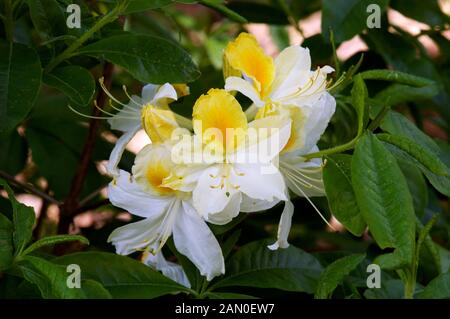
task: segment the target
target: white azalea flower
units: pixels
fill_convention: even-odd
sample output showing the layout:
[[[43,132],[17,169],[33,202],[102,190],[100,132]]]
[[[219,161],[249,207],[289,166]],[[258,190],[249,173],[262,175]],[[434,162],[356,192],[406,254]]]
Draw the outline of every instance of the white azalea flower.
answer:
[[[126,255],[138,250],[149,250],[153,254],[157,254],[170,236],[173,235],[173,240],[178,251],[190,259],[203,275],[209,280],[216,276],[224,273],[224,261],[220,247],[216,239],[207,225],[192,205],[191,194],[163,186],[163,181],[173,174],[174,165],[171,161],[170,150],[170,143],[146,145],[137,155],[133,169],[133,177],[127,171],[121,171],[117,178],[111,182],[108,188],[108,195],[112,205],[128,210],[131,214],[145,218],[143,220],[118,228],[110,235],[109,240],[115,245],[117,253]]]
[[[109,97],[117,103],[123,105],[122,109],[108,119],[111,129],[122,131],[124,133],[117,141],[109,159],[106,169],[111,176],[117,177],[119,172],[117,167],[119,163],[126,146],[134,136],[140,129],[144,128],[152,142],[160,142],[169,137],[173,128],[178,126],[174,115],[169,109],[168,104],[172,101],[177,100],[177,97],[188,94],[187,86],[183,85],[173,85],[166,83],[162,85],[149,84],[143,87],[141,97],[135,95],[131,96],[128,104],[124,105],[110,94],[103,85],[103,88]]]
[[[335,110],[336,104],[335,100],[327,91],[327,74],[334,71],[329,65],[311,72],[311,61],[309,50],[298,46],[291,46],[282,51],[274,60],[266,55],[253,36],[243,32],[238,38],[227,46],[224,56],[225,64],[230,70],[224,74],[242,75],[242,77],[232,76],[227,77],[225,89],[231,91],[238,91],[252,100],[258,109],[255,115],[257,119],[279,115],[287,115],[292,119],[291,134],[288,142],[281,152],[280,157],[279,168],[290,191],[301,197],[306,197],[317,212],[322,216],[318,210],[310,200],[310,196],[321,196],[325,194],[322,178],[322,159],[307,160],[301,156],[318,150],[316,144],[325,130]],[[289,245],[287,240],[294,210],[292,203],[288,200],[285,204],[279,226],[277,242],[270,246],[270,249],[285,248]]]
[[[184,190],[193,190],[193,205],[204,219],[214,224],[226,224],[239,214],[239,211],[251,212],[269,208],[281,200],[286,200],[286,190],[284,180],[273,161],[287,142],[289,138],[291,122],[289,118],[284,116],[275,116],[257,120],[248,123],[245,114],[236,99],[224,90],[212,89],[207,94],[200,97],[195,104],[193,109],[194,135],[190,140],[192,153],[188,153],[188,158],[196,158],[195,145],[199,144],[203,146],[203,150],[210,148],[215,150],[214,156],[205,157],[205,152],[199,156],[204,160],[199,163],[179,165],[176,176],[183,176],[182,186]],[[248,139],[247,133],[252,130],[257,132],[260,128],[273,130],[267,130],[267,135],[254,140]],[[261,152],[267,144],[274,145],[263,154]],[[234,130],[235,135],[230,135],[230,129]],[[172,185],[169,179],[165,185]],[[211,136],[210,131],[216,132]],[[256,161],[250,161],[251,157]]]
[[[311,71],[311,61],[309,50],[295,45],[285,49],[274,59],[264,53],[254,36],[247,33],[241,33],[235,40],[229,43],[225,50],[224,57],[226,67],[231,68],[233,72],[224,72],[228,74],[241,74],[243,78],[236,76],[230,76],[226,78],[225,89],[229,91],[238,91],[252,100],[258,108],[269,105],[281,105],[310,106],[316,102],[326,90],[327,84],[327,75],[335,70],[328,65],[315,71]]]
[[[166,260],[161,251],[154,255],[148,252],[143,253],[142,261],[143,263],[162,272],[165,276],[186,287],[191,289],[191,285],[188,278],[186,274],[181,266],[175,263]]]

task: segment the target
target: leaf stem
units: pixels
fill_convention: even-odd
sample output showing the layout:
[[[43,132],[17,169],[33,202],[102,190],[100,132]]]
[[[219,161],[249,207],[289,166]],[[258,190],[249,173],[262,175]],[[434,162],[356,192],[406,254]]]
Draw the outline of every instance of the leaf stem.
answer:
[[[329,155],[337,153],[341,153],[345,151],[353,148],[356,144],[360,137],[361,136],[356,137],[350,141],[344,144],[334,147],[320,151],[304,155],[302,157],[309,159],[322,157],[326,155]]]
[[[105,15],[93,26],[87,31],[79,38],[75,41],[64,51],[56,57],[48,64],[44,70],[47,73],[54,69],[58,65],[65,60],[71,57],[74,51],[75,51],[96,32],[100,30],[104,26],[114,21],[127,6],[129,0],[126,0],[121,2],[111,11]]]

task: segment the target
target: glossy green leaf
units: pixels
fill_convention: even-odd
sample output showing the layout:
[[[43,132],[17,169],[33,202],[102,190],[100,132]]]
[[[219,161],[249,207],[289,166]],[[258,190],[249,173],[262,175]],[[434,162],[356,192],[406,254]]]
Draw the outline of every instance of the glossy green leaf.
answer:
[[[53,236],[45,237],[35,242],[28,247],[23,251],[22,255],[25,255],[30,253],[44,246],[53,245],[69,241],[79,241],[84,244],[88,245],[89,241],[84,237],[79,235],[57,235]]]
[[[428,186],[424,177],[421,170],[417,166],[406,160],[398,158],[396,158],[398,163],[407,182],[409,190],[412,196],[414,208],[417,216],[421,217],[425,214],[425,209],[428,203]]]
[[[13,260],[13,250],[14,250],[12,238],[13,238],[13,225],[11,221],[7,217],[0,213],[0,272],[8,268],[11,264]]]
[[[37,30],[41,32],[45,39],[49,39],[65,33],[67,29],[66,22],[66,18],[61,7],[60,7],[58,2],[55,0],[27,0],[27,3],[30,10],[30,15],[34,25]]]
[[[354,85],[351,91],[352,103],[356,111],[358,118],[358,136],[361,135],[363,130],[367,123],[368,119],[368,106],[365,102],[368,96],[368,91],[363,79],[359,74],[354,77]]]
[[[0,134],[11,131],[24,119],[31,109],[39,91],[41,79],[41,67],[38,55],[33,49],[29,48],[22,44],[15,43],[11,44],[0,40]]]
[[[390,134],[404,137],[414,141],[418,144],[425,148],[429,151],[435,154],[439,154],[440,152],[439,146],[428,136],[424,133],[416,126],[409,120],[404,116],[397,112],[391,111],[387,113],[380,126],[384,131],[390,133]]]
[[[52,261],[61,265],[78,264],[81,269],[81,274],[83,279],[91,279],[100,282],[111,294],[115,298],[153,298],[167,294],[172,294],[189,291],[188,289],[169,279],[158,272],[143,264],[131,258],[114,254],[102,252],[82,252],[56,258]]]
[[[380,288],[374,288],[366,289],[364,293],[364,297],[368,299],[402,299],[404,296],[404,285],[402,281],[398,279],[392,279],[384,280],[382,277],[382,283]]]
[[[48,299],[52,298],[65,299],[80,299],[84,297],[83,293],[81,289],[72,289],[68,287],[67,282],[68,273],[66,271],[65,267],[57,265],[38,257],[30,256],[26,256],[20,263],[20,267],[22,271],[24,278],[38,287],[43,298]]]
[[[406,152],[433,173],[438,175],[450,177],[450,171],[444,163],[439,160],[434,153],[432,153],[427,149],[414,141],[406,137],[388,134],[377,134],[377,138],[382,141],[387,142],[396,146]]]
[[[375,70],[370,70],[362,72],[359,75],[365,80],[377,80],[384,81],[393,82],[410,86],[417,87],[423,87],[428,86],[433,84],[433,81],[427,78],[407,73],[399,71],[392,70],[378,69],[373,69]]]
[[[72,65],[74,66],[66,66],[55,69],[51,73],[43,75],[43,82],[46,84],[59,90],[67,96],[73,104],[83,106],[87,105],[93,98],[95,91],[95,81],[90,72],[83,67]]]
[[[13,239],[15,250],[15,255],[20,255],[20,254],[31,239],[32,235],[32,230],[35,220],[35,216],[34,209],[21,203],[16,200],[14,193],[7,183],[4,180],[0,179],[0,185],[3,186],[7,193],[13,209],[13,222],[14,228]]]
[[[337,287],[345,278],[352,271],[365,259],[365,254],[356,254],[341,258],[328,265],[320,276],[319,280],[315,294],[315,299],[325,299],[331,296],[333,292]]]
[[[92,280],[82,280],[80,283],[80,288],[70,288],[69,285],[71,272],[68,272],[65,266],[59,265],[48,261],[44,259],[32,256],[26,256],[20,261],[19,266],[25,279],[37,286],[43,298],[48,299],[74,299],[97,298],[107,298],[111,296],[109,294],[101,284]]]
[[[209,292],[205,294],[208,297],[212,299],[259,299],[256,297],[244,294],[235,293],[221,292]]]
[[[331,28],[335,35],[336,42],[339,43],[349,39],[360,32],[367,27],[367,20],[370,13],[367,12],[367,9],[370,4],[378,5],[381,10],[384,11],[389,1],[387,0],[322,0],[322,30],[323,36],[327,39],[329,39],[329,29]]]
[[[233,286],[242,286],[264,288],[275,288],[288,291],[301,291],[311,293],[315,291],[318,279],[323,269],[316,258],[300,249],[291,245],[285,249],[279,249],[275,251],[271,251],[266,246],[272,242],[264,240],[250,243],[240,248],[238,252],[233,255],[226,264],[226,272],[225,277],[212,285],[211,289],[215,288]]]
[[[323,179],[329,205],[334,216],[353,234],[360,237],[365,230],[366,224],[362,216],[357,203],[351,180],[351,155],[340,154],[338,155],[330,156],[326,158],[326,164],[323,170]]]
[[[200,74],[198,69],[186,51],[174,43],[161,38],[143,35],[126,34],[105,38],[84,47],[77,52],[80,54],[89,55],[105,59],[126,69],[133,76],[140,81],[155,84],[162,84],[166,82],[175,83],[185,83],[194,81]]]
[[[4,137],[0,139],[0,150],[2,150],[0,153],[0,169],[12,175],[19,173],[25,166],[27,158],[28,152],[27,144],[25,140],[16,130],[12,131]]]
[[[422,292],[417,295],[417,298],[422,299],[450,299],[450,272],[442,274],[432,280],[425,288]]]
[[[358,205],[372,235],[377,243],[382,249],[389,248],[395,248],[394,252],[380,256],[374,261],[386,269],[395,269],[412,263],[415,237],[415,219],[413,203],[406,181],[394,157],[373,134],[368,133],[361,138],[356,147],[352,161],[352,182]]]

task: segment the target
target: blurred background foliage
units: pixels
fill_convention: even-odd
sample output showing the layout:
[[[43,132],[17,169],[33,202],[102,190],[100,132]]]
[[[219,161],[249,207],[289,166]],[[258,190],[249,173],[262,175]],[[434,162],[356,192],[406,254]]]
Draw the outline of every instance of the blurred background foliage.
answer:
[[[313,67],[327,65],[335,66],[329,30],[333,30],[341,72],[362,61],[359,71],[386,68],[402,71],[431,79],[437,83],[436,92],[397,88],[387,97],[394,101],[395,108],[438,143],[444,152],[443,160],[450,166],[450,148],[448,142],[450,131],[450,1],[394,0],[239,0],[219,1],[158,1],[165,6],[153,5],[155,1],[136,0],[126,15],[105,26],[87,42],[91,43],[101,38],[126,32],[161,37],[185,48],[200,69],[202,75],[189,84],[191,94],[172,104],[174,111],[190,118],[194,101],[210,87],[223,87],[222,52],[227,43],[243,30],[253,33],[268,53],[274,56],[289,44],[300,44],[310,49]],[[113,229],[130,221],[130,215],[108,204],[104,188],[109,181],[102,168],[118,136],[105,121],[101,121],[85,181],[79,196],[80,207],[70,216],[60,217],[59,205],[25,192],[21,185],[30,183],[62,203],[68,195],[82,154],[89,128],[89,120],[79,116],[68,108],[69,104],[84,114],[92,114],[94,93],[85,96],[67,95],[54,88],[50,79],[45,80],[31,110],[17,128],[1,136],[0,144],[0,170],[3,178],[13,177],[20,183],[12,184],[19,200],[34,207],[37,217],[33,233],[35,239],[59,233],[82,234],[90,240],[89,250],[115,251],[106,239]],[[112,9],[117,1],[33,0],[21,2],[15,8],[14,41],[35,48],[43,67],[97,21],[99,16]],[[331,218],[332,223],[339,231],[335,232],[328,228],[305,199],[294,199],[295,213],[290,239],[292,244],[314,254],[324,266],[348,252],[376,255],[381,252],[366,233],[360,238],[352,235]],[[436,214],[437,222],[430,234],[439,245],[443,269],[448,269],[450,262],[450,222],[448,195],[437,192],[416,168],[406,164],[401,167],[405,173],[419,218],[426,221]],[[338,107],[331,123],[320,143],[321,148],[342,144],[356,135],[356,112],[345,97],[349,95],[350,87],[336,94]],[[261,238],[274,237],[282,207],[278,205],[267,213],[239,217],[235,223],[241,232],[232,249]],[[121,67],[114,66],[111,92],[122,101],[128,101],[121,87],[126,86],[129,93],[139,94],[143,84]],[[335,291],[335,297],[359,297],[356,287],[365,286],[365,263],[354,269],[347,281]],[[90,71],[91,76],[80,80],[89,84],[102,76],[103,66],[96,57],[76,56],[70,62]],[[391,288],[367,292],[365,298],[392,297],[402,293],[401,282],[388,273],[383,273]],[[81,29],[67,29],[65,7],[71,3],[78,3],[82,8]],[[136,152],[147,142],[141,133],[134,139],[121,163],[122,169],[130,170]],[[419,269],[419,282],[425,285],[438,273],[426,251]],[[299,293],[267,289],[239,288],[237,292],[258,296],[307,296]],[[367,5],[377,3],[381,9],[381,28],[367,29]],[[383,82],[367,81],[369,96],[376,96],[390,85]],[[312,199],[326,217],[331,217],[327,198]],[[11,217],[11,207],[3,190],[0,199],[0,212]],[[222,241],[238,236],[227,228],[213,226]],[[63,246],[64,253],[87,249],[77,243]],[[0,285],[0,294],[9,295],[7,286],[15,283],[2,281]],[[237,96],[243,106],[248,107],[250,102],[245,97]],[[68,227],[60,227],[62,217]],[[166,255],[176,259],[167,248]],[[0,23],[0,34],[6,32]],[[104,110],[114,112],[107,104]]]

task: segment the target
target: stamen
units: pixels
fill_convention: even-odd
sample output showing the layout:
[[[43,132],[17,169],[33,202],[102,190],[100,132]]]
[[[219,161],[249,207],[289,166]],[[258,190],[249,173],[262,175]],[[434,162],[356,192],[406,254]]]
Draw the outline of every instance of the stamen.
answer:
[[[122,88],[124,92],[129,99],[131,101],[136,105],[139,107],[142,107],[142,104],[135,101],[129,94],[125,85],[123,85]]]
[[[99,80],[100,85],[103,90],[108,97],[115,102],[120,105],[121,105],[126,108],[129,108],[134,109],[129,106],[121,102],[112,95],[109,91],[104,84],[104,79],[102,76]]]

